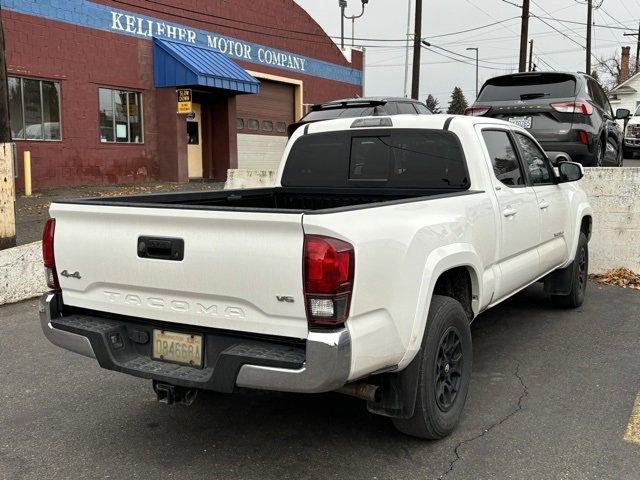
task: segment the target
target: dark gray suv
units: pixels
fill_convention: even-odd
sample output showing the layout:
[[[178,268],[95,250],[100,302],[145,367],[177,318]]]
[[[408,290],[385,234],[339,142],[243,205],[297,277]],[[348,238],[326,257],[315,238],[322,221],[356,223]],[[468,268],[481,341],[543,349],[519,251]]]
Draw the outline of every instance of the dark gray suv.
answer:
[[[630,115],[628,110],[620,109],[614,114],[606,94],[596,80],[583,73],[532,72],[507,75],[493,78],[485,83],[475,103],[464,112],[468,115],[485,116],[509,121],[526,129],[537,139],[551,158],[558,158],[565,152],[573,160],[585,166],[623,166],[623,131],[615,119],[625,119]]]

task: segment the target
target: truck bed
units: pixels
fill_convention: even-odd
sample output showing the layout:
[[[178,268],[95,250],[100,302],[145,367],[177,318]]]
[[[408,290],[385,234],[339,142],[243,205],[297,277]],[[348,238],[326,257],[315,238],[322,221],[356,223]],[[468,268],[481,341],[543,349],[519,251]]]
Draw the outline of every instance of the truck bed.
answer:
[[[456,195],[474,193],[464,188],[443,190],[389,189],[379,189],[351,188],[347,189],[274,187],[269,188],[169,193],[103,198],[98,198],[58,201],[56,203],[137,207],[245,211],[251,211],[277,213],[300,213],[347,208],[351,209],[378,206],[383,203],[399,203],[422,200],[429,198],[441,198]]]

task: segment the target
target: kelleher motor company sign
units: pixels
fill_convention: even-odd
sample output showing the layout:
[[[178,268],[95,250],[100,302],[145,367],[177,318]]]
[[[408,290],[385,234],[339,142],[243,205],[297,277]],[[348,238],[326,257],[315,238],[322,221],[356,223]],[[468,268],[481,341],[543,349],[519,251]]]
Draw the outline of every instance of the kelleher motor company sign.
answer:
[[[150,40],[155,37],[183,42],[217,50],[222,53],[246,62],[278,68],[357,85],[362,85],[362,71],[353,68],[311,58],[199,29],[115,8],[88,0],[0,0],[0,4],[3,8],[25,14],[37,16],[81,26]]]
[[[205,34],[207,46],[225,54],[249,61],[272,65],[304,72],[306,59],[284,52],[263,47],[254,48],[251,44],[238,40],[210,34]],[[111,30],[124,32],[134,35],[152,38],[159,37],[195,44],[205,43],[205,41],[199,42],[199,32],[189,28],[175,25],[163,21],[159,21],[134,15],[111,11]]]

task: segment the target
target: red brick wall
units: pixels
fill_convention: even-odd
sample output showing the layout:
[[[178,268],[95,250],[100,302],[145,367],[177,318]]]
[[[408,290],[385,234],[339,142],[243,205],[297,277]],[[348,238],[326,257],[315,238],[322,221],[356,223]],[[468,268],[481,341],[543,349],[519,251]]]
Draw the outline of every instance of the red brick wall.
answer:
[[[170,113],[175,107],[173,93],[155,91],[153,85],[152,42],[128,36],[75,26],[2,10],[5,33],[7,62],[10,74],[61,81],[62,127],[62,142],[17,141],[20,158],[25,150],[31,151],[33,188],[37,190],[58,186],[144,182],[155,179],[185,181],[183,145],[167,144],[167,138],[175,138],[181,121]],[[351,66],[334,45],[330,45],[319,26],[291,0],[286,0],[287,8],[283,8],[283,0],[252,0],[230,2],[226,0],[181,0],[181,6],[199,11],[215,12],[218,16],[235,17],[241,9],[243,21],[318,33],[318,40],[311,43],[281,38],[297,35],[243,24],[242,28],[273,33],[279,37],[241,31],[221,25],[230,23],[217,19],[204,21],[157,13],[162,10],[196,18],[198,14],[186,13],[155,5],[152,11],[106,0],[101,2],[130,10],[258,43],[346,66]],[[98,90],[100,86],[124,88],[143,92],[145,145],[105,144],[99,141]],[[244,68],[304,80],[304,103],[314,103],[361,94],[361,89],[356,86],[248,63],[239,62]],[[360,54],[355,54],[353,68],[362,69],[362,59]],[[173,157],[181,166],[171,165]],[[18,172],[22,178],[22,160]],[[133,5],[137,0],[127,0]],[[281,17],[287,12],[286,21]]]

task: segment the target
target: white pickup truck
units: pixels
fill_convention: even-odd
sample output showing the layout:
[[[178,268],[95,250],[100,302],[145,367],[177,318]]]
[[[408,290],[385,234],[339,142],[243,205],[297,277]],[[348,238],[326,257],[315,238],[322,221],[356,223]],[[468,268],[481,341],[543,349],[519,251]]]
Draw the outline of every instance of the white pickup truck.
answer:
[[[101,367],[152,380],[160,401],[190,403],[198,389],[232,393],[237,387],[292,392],[341,392],[366,399],[369,411],[390,417],[401,432],[424,438],[442,438],[454,429],[466,400],[472,367],[471,321],[479,314],[540,279],[552,301],[563,307],[579,307],[585,295],[592,210],[576,181],[582,177],[582,166],[567,161],[554,168],[533,137],[515,125],[485,117],[407,116],[331,120],[299,127],[287,146],[274,188],[169,194],[54,202],[43,238],[45,269],[51,291],[42,298],[40,312],[43,331],[52,343],[97,360]]]

